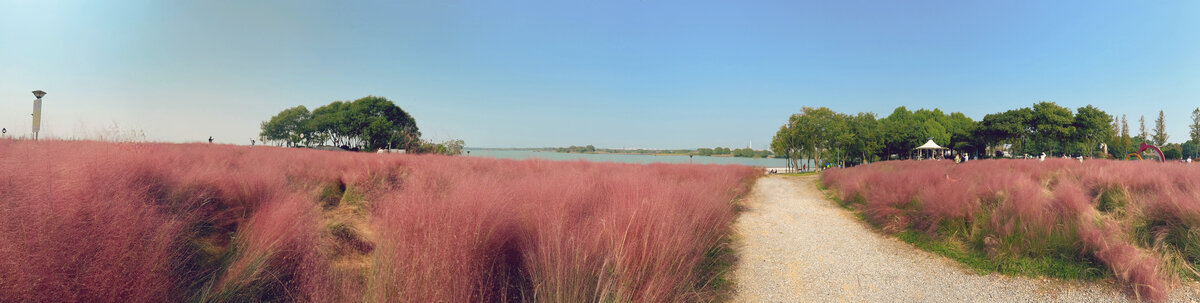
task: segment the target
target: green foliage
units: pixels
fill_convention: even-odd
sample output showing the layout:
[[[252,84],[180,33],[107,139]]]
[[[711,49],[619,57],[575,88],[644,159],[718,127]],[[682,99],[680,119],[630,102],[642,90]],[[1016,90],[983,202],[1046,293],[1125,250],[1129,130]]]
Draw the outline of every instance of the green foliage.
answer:
[[[873,113],[859,113],[849,119],[849,132],[854,134],[854,138],[847,146],[848,149],[847,154],[858,159],[859,163],[865,163],[879,159],[877,154],[884,146],[881,136],[880,124]]]
[[[1135,137],[1143,141],[1147,140],[1149,137],[1148,132],[1147,134],[1144,116],[1140,116],[1142,117],[1139,117],[1139,134]]]
[[[924,122],[922,126],[923,126],[924,133],[936,143],[943,146],[947,146],[949,142],[950,135],[942,125],[933,119],[929,119]]]
[[[985,115],[975,133],[983,141],[985,145],[997,145],[1006,143],[1010,146],[1009,151],[1014,154],[1024,153],[1024,144],[1029,133],[1033,112],[1030,108],[1021,108],[1000,113]]]
[[[269,120],[261,123],[260,139],[264,142],[274,142],[288,146],[297,146],[301,144],[308,144],[313,138],[314,130],[310,122],[312,115],[307,108],[302,105],[283,110]]]
[[[1193,122],[1189,125],[1189,133],[1191,141],[1200,142],[1200,108],[1196,108],[1192,113],[1191,117]]]
[[[591,145],[583,146],[575,146],[573,145],[568,147],[560,147],[555,149],[556,152],[567,153],[595,153],[596,151],[595,147]]]
[[[896,234],[898,238],[917,247],[955,260],[974,270],[980,274],[995,272],[1007,275],[1042,276],[1054,278],[1069,279],[1098,280],[1108,276],[1108,271],[1104,270],[1103,265],[1089,258],[1073,254],[1037,255],[1004,256],[990,257],[982,250],[971,248],[960,239],[950,238],[935,238],[923,233],[907,230]]]
[[[1078,108],[1073,124],[1075,130],[1074,139],[1085,144],[1087,154],[1094,156],[1095,150],[1100,142],[1113,137],[1115,133],[1115,129],[1109,126],[1113,123],[1113,117],[1104,112],[1090,105]]]
[[[1168,144],[1161,148],[1161,149],[1167,159],[1182,159],[1182,149],[1180,144]]]
[[[444,155],[461,155],[465,144],[464,140],[450,140],[440,143],[426,141],[422,140],[418,144],[416,148],[410,149],[417,153],[441,154]]]
[[[1161,220],[1151,220],[1141,219],[1130,228],[1132,236],[1139,246],[1152,250],[1162,256],[1165,269],[1185,278],[1200,279],[1200,228]]]
[[[262,140],[269,142],[273,141],[283,143],[289,146],[322,144],[328,144],[356,149],[373,150],[387,148],[412,149],[418,145],[420,134],[415,121],[411,116],[386,98],[374,96],[369,96],[352,101],[336,101],[316,109],[309,113],[305,107],[301,106],[285,110],[268,121],[262,123]]]
[[[1063,152],[1062,144],[1075,132],[1075,127],[1071,124],[1075,121],[1073,115],[1070,109],[1059,106],[1052,102],[1047,102],[1043,101],[1033,105],[1033,113],[1030,125],[1037,148],[1044,151],[1048,151],[1047,154],[1054,154],[1054,151]],[[1103,125],[1107,128],[1107,122]]]
[[[1182,157],[1187,158],[1187,157],[1196,158],[1200,157],[1200,144],[1197,144],[1197,140],[1189,140],[1180,145],[1181,149]]]
[[[750,148],[742,148],[738,149],[734,149],[731,154],[735,157],[762,158],[764,158],[770,155],[770,151],[757,151]]]
[[[774,154],[788,158],[791,165],[795,165],[799,159],[811,159],[816,163],[854,164],[886,159],[904,158],[916,147],[931,139],[937,144],[947,147],[956,152],[990,156],[1002,148],[1014,155],[1046,153],[1050,155],[1096,155],[1102,142],[1107,144],[1110,153],[1118,155],[1139,143],[1136,139],[1123,139],[1117,136],[1118,123],[1111,115],[1091,105],[1078,108],[1078,113],[1051,102],[1037,102],[1034,106],[986,115],[979,123],[959,112],[947,114],[938,109],[920,109],[914,112],[902,106],[897,108],[885,118],[877,119],[874,113],[842,114],[823,107],[819,108],[804,107],[801,112],[790,116],[787,122],[776,133],[770,145]],[[1127,123],[1122,119],[1120,125],[1127,130]]]
[[[1155,131],[1152,137],[1152,141],[1154,145],[1158,146],[1162,146],[1166,144],[1169,137],[1165,129],[1164,113],[1161,109],[1159,115],[1155,122]]]

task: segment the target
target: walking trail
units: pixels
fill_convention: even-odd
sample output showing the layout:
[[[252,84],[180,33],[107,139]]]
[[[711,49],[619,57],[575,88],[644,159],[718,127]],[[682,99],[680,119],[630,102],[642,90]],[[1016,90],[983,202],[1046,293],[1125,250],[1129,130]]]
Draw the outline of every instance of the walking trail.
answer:
[[[871,227],[826,198],[816,187],[818,176],[772,176],[759,179],[747,199],[745,210],[735,224],[741,260],[733,272],[737,285],[734,302],[1130,302],[1129,298],[1110,282],[1078,282],[996,275],[978,275],[952,260],[917,249],[906,243],[873,231]],[[1185,302],[1200,302],[1200,290],[1194,282],[1173,291],[1170,301]]]

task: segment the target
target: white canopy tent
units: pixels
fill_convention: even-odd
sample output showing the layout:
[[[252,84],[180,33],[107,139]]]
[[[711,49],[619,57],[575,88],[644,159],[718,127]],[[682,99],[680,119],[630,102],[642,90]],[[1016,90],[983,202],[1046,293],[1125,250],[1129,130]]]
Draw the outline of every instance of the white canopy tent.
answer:
[[[914,149],[914,150],[918,152],[917,159],[924,159],[924,151],[926,150],[930,151],[929,158],[934,158],[935,152],[940,151],[947,149],[938,145],[930,138],[926,143]]]

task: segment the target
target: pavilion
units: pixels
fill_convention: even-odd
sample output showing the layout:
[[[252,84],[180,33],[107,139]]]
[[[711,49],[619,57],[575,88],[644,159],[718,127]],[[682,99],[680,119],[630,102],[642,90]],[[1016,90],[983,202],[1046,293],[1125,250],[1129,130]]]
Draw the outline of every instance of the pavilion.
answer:
[[[926,143],[914,149],[914,151],[917,151],[917,159],[924,159],[924,151],[929,150],[929,158],[933,159],[936,151],[940,151],[948,149],[938,145],[930,138]]]

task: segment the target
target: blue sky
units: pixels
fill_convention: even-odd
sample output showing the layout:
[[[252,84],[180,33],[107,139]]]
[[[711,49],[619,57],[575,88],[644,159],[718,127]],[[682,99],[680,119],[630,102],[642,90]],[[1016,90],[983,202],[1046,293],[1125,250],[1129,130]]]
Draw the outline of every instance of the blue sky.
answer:
[[[432,1],[336,2],[270,1],[0,1],[0,126],[18,135],[28,133],[33,89],[47,90],[43,134],[56,137],[91,136],[114,129],[143,131],[151,141],[196,142],[213,135],[218,142],[245,144],[257,136],[259,123],[285,108],[301,104],[310,107],[371,95],[386,96],[414,116],[427,139],[461,138],[474,147],[537,147],[593,144],[599,147],[683,148],[754,145],[762,149],[787,116],[806,106],[826,106],[841,112],[869,111],[887,115],[897,106],[962,112],[973,118],[1046,100],[1072,108],[1093,104],[1112,114],[1128,114],[1133,132],[1143,114],[1150,129],[1159,110],[1165,110],[1170,142],[1186,141],[1190,112],[1200,104],[1200,1],[1040,1],[1018,2],[974,1]]]

